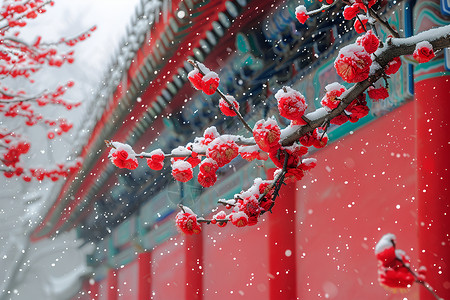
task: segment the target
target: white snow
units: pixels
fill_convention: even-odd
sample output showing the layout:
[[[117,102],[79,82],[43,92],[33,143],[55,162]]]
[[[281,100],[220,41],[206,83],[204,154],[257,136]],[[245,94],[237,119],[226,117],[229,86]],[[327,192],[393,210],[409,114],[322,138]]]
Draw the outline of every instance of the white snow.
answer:
[[[387,234],[386,234],[380,239],[375,248],[375,255],[379,254],[380,253],[389,248],[394,247],[393,241],[395,244],[396,236],[393,234],[389,233]]]
[[[304,5],[300,5],[296,7],[295,12],[296,14],[300,13],[304,13],[306,14],[308,13],[306,7]]]
[[[417,51],[422,48],[426,48],[430,50],[433,50],[432,44],[427,41],[423,41],[418,43],[417,42],[415,50]]]
[[[173,170],[185,171],[186,170],[192,169],[192,165],[188,162],[183,160],[175,160],[177,161],[173,162],[172,167]]]

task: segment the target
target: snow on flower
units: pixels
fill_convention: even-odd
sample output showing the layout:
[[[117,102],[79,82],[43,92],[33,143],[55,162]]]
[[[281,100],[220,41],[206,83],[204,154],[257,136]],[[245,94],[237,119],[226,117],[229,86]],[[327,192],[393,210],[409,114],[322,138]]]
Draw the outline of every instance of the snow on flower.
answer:
[[[203,85],[203,81],[202,80],[203,76],[199,71],[198,69],[194,69],[188,73],[188,79],[196,90],[201,90]]]
[[[183,211],[181,211],[177,214],[175,219],[176,221],[176,225],[179,229],[182,232],[188,235],[197,234],[201,232],[201,227],[199,223],[197,221],[197,217],[188,207],[184,206],[183,207]]]
[[[240,146],[239,149],[239,153],[243,159],[247,160],[248,161],[253,161],[254,159],[263,160],[267,160],[269,155],[265,152],[260,150],[259,146],[257,145],[253,145],[255,146]]]
[[[427,41],[422,41],[416,45],[415,52],[414,50],[413,56],[416,61],[420,63],[424,63],[429,61],[430,60],[435,57],[435,53],[434,53],[432,45]]]
[[[194,88],[198,90],[202,90],[205,94],[210,95],[214,94],[218,87],[220,79],[217,73],[211,71],[205,66],[201,63],[197,62],[198,69],[196,68],[188,73],[188,78],[191,83],[194,87]]]
[[[268,152],[272,149],[277,150],[280,146],[279,142],[281,133],[281,131],[274,117],[267,119],[267,121],[263,120],[259,120],[255,125],[253,129],[253,134],[255,141],[261,150]]]
[[[150,169],[151,168],[153,170],[160,170],[163,168],[165,155],[164,156],[164,152],[161,149],[157,149],[151,152],[150,153],[151,158],[147,158],[147,163]]]
[[[175,180],[182,182],[186,182],[192,179],[193,177],[193,173],[192,166],[189,162],[182,160],[178,160],[172,163],[172,176],[173,176]]]
[[[359,14],[360,10],[360,5],[357,3],[355,3],[350,6],[345,6],[344,10],[343,15],[346,20],[350,20],[354,18]]]
[[[222,113],[227,116],[234,116],[238,115],[236,113],[224,99],[220,99],[219,103],[219,107]],[[239,105],[238,103],[233,96],[227,95],[226,97],[229,102],[233,105],[237,112],[238,110],[239,112]]]
[[[210,143],[206,152],[207,157],[212,159],[216,162],[219,167],[222,167],[232,161],[239,153],[239,149],[237,145],[233,140],[227,139],[224,137],[217,137],[214,141]]]
[[[395,235],[391,234],[386,234],[380,239],[375,248],[375,254],[378,261],[378,282],[384,287],[392,291],[404,291],[410,287],[415,282],[415,278],[410,269],[409,262],[409,258],[403,250],[396,249]]]
[[[221,211],[219,212],[213,216],[213,220],[225,220],[227,217],[226,213],[223,211]],[[217,222],[217,225],[220,227],[225,227],[227,224],[227,222]]]
[[[233,212],[229,214],[229,218],[232,224],[236,226],[237,227],[243,227],[248,225],[248,217],[243,211],[239,211],[237,212]]]
[[[377,36],[371,31],[373,30],[368,30],[365,35],[360,38],[361,47],[362,46],[363,46],[367,53],[371,54],[375,52],[378,49],[379,45],[379,40]]]
[[[215,126],[210,126],[212,127],[209,127],[204,131],[203,138],[196,138],[196,140],[195,141],[200,143],[200,145],[204,145],[205,146],[209,145],[212,141],[220,136]]]
[[[210,71],[203,76],[202,81],[202,90],[205,94],[210,95],[214,94],[218,88],[220,79],[217,73]]]
[[[110,151],[108,155],[113,164],[120,168],[124,168],[132,170],[136,169],[138,167],[138,163],[135,152],[133,150],[129,145],[118,142],[110,142],[113,146]]]
[[[309,17],[308,13],[305,6],[303,5],[299,5],[298,7],[297,5],[295,12],[297,20],[302,24],[304,24]]]
[[[327,109],[329,111],[333,110],[335,108],[339,105],[340,101],[338,98],[342,95],[342,93],[346,91],[346,88],[342,85],[336,82],[329,84],[325,87],[326,93],[322,99],[321,101],[321,105]]]
[[[278,102],[278,107],[280,115],[290,120],[302,122],[302,117],[307,107],[306,101],[304,96],[299,92],[289,87],[284,87],[278,91],[275,95],[275,97]]]
[[[353,83],[360,82],[368,78],[372,61],[370,56],[363,47],[355,44],[352,44],[342,48],[341,49],[334,63],[334,65],[339,76],[345,81],[349,83]]]

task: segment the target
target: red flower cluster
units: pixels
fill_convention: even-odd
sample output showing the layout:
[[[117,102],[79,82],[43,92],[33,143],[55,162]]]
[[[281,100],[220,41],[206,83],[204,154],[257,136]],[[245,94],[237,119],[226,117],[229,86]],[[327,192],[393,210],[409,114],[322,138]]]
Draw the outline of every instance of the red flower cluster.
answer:
[[[261,120],[256,123],[253,129],[253,135],[256,143],[260,149],[267,152],[272,151],[276,151],[280,146],[279,142],[281,133],[279,126],[274,118],[267,119],[267,121]]]
[[[221,111],[224,115],[232,117],[237,115],[236,113],[224,99],[220,99],[219,103],[219,107]],[[233,96],[227,95],[226,97],[227,99],[233,106],[236,110],[237,111],[239,111],[239,105],[238,103]]]
[[[328,141],[328,137],[326,133],[322,132],[321,134],[318,129],[317,127],[314,131],[308,133],[300,138],[299,141],[303,146],[308,147],[313,146],[316,148],[322,148],[326,145]]]
[[[172,173],[171,173],[175,180],[182,182],[186,182],[192,179],[193,177],[193,173],[192,166],[189,162],[182,160],[177,160],[172,163]]]
[[[56,167],[51,169],[35,168],[28,169],[24,169],[21,167],[14,167],[11,171],[7,171],[3,173],[5,177],[10,178],[14,176],[21,176],[25,182],[30,182],[33,177],[40,181],[45,180],[43,179],[48,178],[53,181],[57,181],[62,177],[68,177],[72,173],[76,172],[81,166],[81,161],[77,160],[78,161],[68,163],[64,165],[65,164],[60,164]]]
[[[427,41],[424,41],[417,44],[414,52],[413,55],[414,58],[417,62],[422,63],[428,62],[430,60],[435,57],[435,53],[434,53],[432,45]]]
[[[242,146],[240,147],[239,148],[239,153],[243,159],[247,160],[248,161],[253,161],[254,159],[263,160],[265,160],[264,161],[268,159],[268,154],[260,149],[258,146]]]
[[[400,68],[402,64],[400,57],[396,57],[390,62],[389,63],[385,68],[385,74],[387,75],[391,75],[397,73],[397,72]]]
[[[329,84],[325,87],[326,93],[322,99],[320,104],[328,110],[332,110],[339,106],[340,101],[339,97],[346,91],[346,88],[342,85],[336,82]]]
[[[269,180],[263,180],[260,178],[256,178],[252,186],[247,191],[242,191],[238,198],[235,201],[232,212],[228,216],[233,225],[238,226],[236,227],[251,226],[257,224],[259,216],[264,212],[270,210],[273,204],[273,196],[274,188],[272,185],[273,181]]]
[[[368,88],[368,94],[370,98],[377,101],[379,100],[383,100],[389,97],[389,94],[386,88],[384,87],[375,88],[371,86],[371,87]]]
[[[80,42],[85,40],[90,37],[92,32],[94,32],[97,28],[97,26],[93,26],[86,32],[84,32],[73,38],[69,39],[62,38],[60,41],[60,43],[64,43],[68,46],[72,47],[79,43]]]
[[[275,151],[269,152],[269,156],[276,166],[283,169],[284,162],[287,154],[287,163],[286,168],[296,168],[301,162],[301,157],[308,152],[308,147],[301,146],[295,143],[291,146],[286,147],[282,147]]]
[[[20,160],[20,156],[27,153],[28,152],[30,148],[30,144],[26,142],[22,141],[17,142],[14,146],[11,142],[7,143],[8,139],[4,139],[5,144],[11,144],[5,150],[7,151],[3,153],[3,157],[1,160],[4,165],[7,166],[15,167],[16,165]],[[0,140],[2,140],[1,137]]]
[[[395,249],[395,236],[392,234],[386,234],[380,239],[375,248],[375,254],[378,261],[378,280],[381,285],[386,288],[395,291],[399,290],[404,291],[410,287],[415,282],[415,278],[410,268],[409,259],[404,252],[405,251]],[[423,271],[421,275],[424,280]]]
[[[180,231],[188,235],[197,234],[201,232],[201,227],[197,220],[197,216],[188,208],[187,207],[183,207],[184,212],[180,211],[176,216],[176,224]]]
[[[348,6],[345,6],[344,10],[343,15],[346,20],[350,20],[354,18],[362,11],[367,12],[367,9],[364,2],[361,0],[357,0],[355,1],[350,1],[352,4]],[[371,7],[378,1],[376,0],[371,0],[367,3],[369,7]],[[358,30],[362,29],[362,31],[365,31],[361,28],[358,28]],[[360,33],[362,32],[357,32]]]
[[[132,170],[136,169],[138,166],[138,162],[135,153],[132,148],[128,145],[117,142],[112,142],[113,146],[116,147],[110,150],[109,157],[113,164],[120,168],[124,168]]]
[[[361,118],[367,116],[370,110],[367,105],[366,96],[363,92],[354,100],[348,105],[346,109],[343,113],[332,119],[330,123],[337,125],[341,125],[349,121],[353,123],[357,122]]]
[[[2,19],[6,19],[9,27],[23,27],[27,24],[24,18],[31,19],[37,18],[38,14],[44,13],[47,11],[43,8],[45,1],[43,0],[29,0],[31,1],[19,2],[20,3],[14,2],[3,4],[2,12],[1,13]],[[55,2],[51,1],[49,3],[52,7]]]
[[[345,81],[349,83],[353,83],[360,82],[368,78],[372,61],[370,56],[362,46],[352,44],[342,48],[341,49],[334,63],[336,69],[339,76]]]
[[[202,64],[198,63],[200,70],[196,68],[188,73],[188,78],[192,85],[198,90],[202,90],[205,94],[210,95],[214,94],[217,89],[219,85],[220,80],[217,73],[211,71]]]
[[[368,30],[365,35],[357,39],[357,44],[363,46],[367,53],[371,54],[375,52],[378,48],[380,42],[378,38],[372,31],[373,30]]]
[[[316,166],[316,159],[312,158],[307,158],[309,159],[303,159],[301,163],[295,168],[291,168],[286,171],[284,182],[287,183],[292,183],[301,180],[306,173],[306,172],[310,170]],[[281,169],[277,169],[274,174],[274,176],[277,176],[278,172],[281,172]]]
[[[165,157],[164,153],[161,149],[157,149],[151,152],[150,153],[151,157],[149,158],[147,158],[147,164],[151,170],[160,170],[162,169],[164,165],[164,161]]]
[[[232,161],[239,153],[239,149],[237,145],[233,140],[229,140],[225,138],[219,137],[209,144],[206,152],[206,156],[210,158],[216,162],[219,167],[222,167]]]
[[[204,132],[203,138],[200,138],[199,141],[200,145],[208,145],[214,140],[220,136],[215,126],[210,126],[212,127],[208,127]]]
[[[354,18],[359,14],[362,7],[364,7],[364,5],[362,5],[359,3],[354,3],[350,6],[346,6],[344,9],[343,15],[346,20],[350,20]]]
[[[199,167],[198,182],[204,187],[209,187],[214,185],[217,180],[217,177],[216,172],[219,168],[216,162],[210,158],[206,158],[200,163]]]
[[[223,211],[221,211],[214,215],[211,223],[216,224],[216,222],[219,227],[225,227],[227,224],[227,222],[219,222],[219,220],[226,220],[227,218],[227,216],[225,212]]]
[[[304,96],[299,92],[289,87],[284,87],[275,94],[275,98],[277,99],[278,103],[278,107],[280,115],[290,120],[295,121],[297,125],[305,124],[302,118],[307,107],[306,101]]]

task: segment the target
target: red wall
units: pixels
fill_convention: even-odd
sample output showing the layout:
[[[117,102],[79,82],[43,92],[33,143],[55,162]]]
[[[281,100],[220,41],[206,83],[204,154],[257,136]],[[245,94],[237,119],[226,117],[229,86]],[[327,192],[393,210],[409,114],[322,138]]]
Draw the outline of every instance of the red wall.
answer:
[[[151,266],[152,274],[152,280],[151,278],[153,300],[174,299],[188,299],[185,294],[185,285],[186,279],[184,266],[185,262],[185,257],[184,238],[180,236],[160,245],[152,251],[152,261]]]
[[[264,300],[269,299],[269,257],[268,248],[269,244],[268,235],[268,222],[263,218],[257,225],[239,229],[230,224],[223,228],[216,226],[204,226],[204,255],[203,259],[204,277],[204,300],[215,299],[253,299]]]
[[[123,268],[119,268],[117,272],[117,286],[119,295],[119,299],[137,299],[138,291],[138,263],[136,260],[131,263],[126,265]]]

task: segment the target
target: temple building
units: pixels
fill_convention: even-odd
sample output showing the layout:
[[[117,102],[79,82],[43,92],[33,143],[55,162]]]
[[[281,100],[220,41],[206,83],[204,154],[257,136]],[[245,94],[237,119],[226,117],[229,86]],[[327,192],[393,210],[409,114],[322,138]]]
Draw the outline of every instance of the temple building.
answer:
[[[238,100],[241,114],[252,127],[258,119],[279,115],[274,93],[285,85],[303,92],[308,102],[308,112],[320,107],[325,85],[335,81],[341,82],[333,64],[340,47],[356,39],[352,21],[345,20],[339,12],[344,4],[338,3],[326,14],[319,14],[302,25],[294,18],[298,0],[142,0],[129,27],[128,33],[108,68],[103,82],[96,94],[99,103],[86,118],[87,143],[79,146],[84,162],[80,172],[67,180],[41,224],[30,236],[34,242],[76,228],[79,239],[97,246],[86,259],[93,272],[73,299],[262,299],[395,299],[377,283],[377,262],[374,255],[374,246],[384,233],[392,233],[397,236],[399,248],[406,250],[414,267],[424,263],[428,268],[429,280],[444,298],[450,294],[449,266],[441,268],[440,260],[450,263],[449,229],[450,195],[441,177],[447,178],[450,165],[448,137],[448,109],[441,110],[450,93],[450,79],[443,51],[427,64],[417,65],[408,57],[402,59],[402,69],[388,80],[390,97],[383,101],[369,103],[370,113],[358,122],[331,127],[328,132],[329,146],[308,154],[317,159],[317,167],[297,183],[284,186],[272,214],[265,214],[257,225],[245,227],[203,225],[201,234],[186,237],[177,231],[174,221],[180,203],[190,207],[199,215],[210,216],[220,198],[229,198],[250,186],[256,177],[270,178],[274,167],[270,162],[248,162],[240,158],[218,171],[218,181],[213,187],[205,189],[195,180],[184,183],[173,181],[168,165],[162,171],[153,171],[143,163],[134,171],[118,169],[110,162],[104,140],[111,140],[131,144],[136,151],[151,151],[159,147],[167,152],[200,136],[207,127],[214,125],[220,133],[246,134],[245,128],[233,118],[223,116],[219,110],[217,95],[208,96],[194,89],[186,78],[191,69],[188,58],[201,62],[220,75],[220,88]],[[437,25],[450,24],[444,6],[437,1],[379,1],[377,6],[406,37]],[[420,289],[416,284],[408,294],[408,299],[419,299]],[[304,1],[308,10],[317,8],[322,4],[317,1]],[[277,116],[278,124],[288,126],[289,120]],[[426,248],[436,254],[428,257],[418,250]]]

